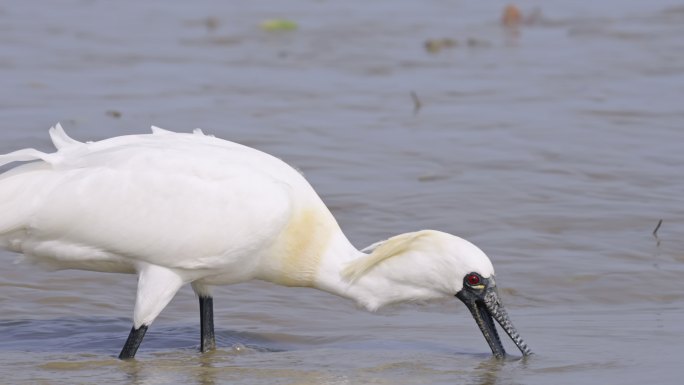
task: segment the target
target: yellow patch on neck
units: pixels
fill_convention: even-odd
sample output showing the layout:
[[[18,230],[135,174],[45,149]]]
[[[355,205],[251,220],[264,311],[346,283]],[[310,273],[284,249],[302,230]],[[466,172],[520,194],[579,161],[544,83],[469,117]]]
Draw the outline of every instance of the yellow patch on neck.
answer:
[[[298,211],[294,214],[276,242],[275,249],[276,262],[279,272],[273,277],[272,281],[279,284],[289,286],[312,286],[323,255],[329,245],[336,224],[330,213],[314,208],[307,208]]]

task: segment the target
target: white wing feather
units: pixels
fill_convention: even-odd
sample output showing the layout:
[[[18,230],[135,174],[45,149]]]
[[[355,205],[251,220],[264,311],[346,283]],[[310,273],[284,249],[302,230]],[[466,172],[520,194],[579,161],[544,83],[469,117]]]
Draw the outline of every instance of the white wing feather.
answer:
[[[124,271],[132,269],[131,263],[142,261],[171,268],[189,269],[216,268],[255,258],[265,251],[257,249],[269,245],[290,219],[294,189],[310,188],[296,171],[275,157],[235,143],[197,134],[179,134],[153,127],[154,134],[123,136],[92,143],[82,143],[67,139],[61,128],[55,127],[52,136],[59,149],[79,144],[80,150],[46,154],[33,149],[27,149],[0,156],[0,165],[15,161],[42,160],[50,164],[59,161],[59,168],[31,164],[20,166],[0,176],[0,213],[0,245],[23,253],[40,262],[52,263],[54,268],[77,268],[106,271]]]

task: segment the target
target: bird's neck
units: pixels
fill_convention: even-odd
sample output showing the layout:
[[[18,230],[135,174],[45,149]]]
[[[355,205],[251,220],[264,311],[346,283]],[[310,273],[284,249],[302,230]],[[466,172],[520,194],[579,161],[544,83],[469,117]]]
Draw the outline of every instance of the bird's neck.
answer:
[[[320,270],[328,271],[330,265],[338,255],[343,258],[347,253],[358,252],[350,245],[334,218],[322,204],[294,209],[294,213],[262,261],[259,271],[256,278],[287,286],[314,287]]]
[[[351,244],[341,231],[331,239],[330,246],[321,258],[321,262],[312,286],[316,288],[338,296],[350,299],[368,310],[372,311],[390,301],[381,294],[385,292],[378,287],[386,283],[382,277],[375,277],[369,276],[362,279],[351,281],[345,277],[344,270],[353,261],[367,257],[365,253],[358,250]]]
[[[334,235],[330,241],[329,246],[322,256],[314,279],[313,286],[317,288],[339,296],[348,297],[347,293],[348,289],[349,283],[344,280],[341,273],[346,265],[350,262],[365,255],[365,254],[357,250],[348,240],[341,231]]]
[[[387,303],[386,290],[378,290],[386,281],[384,277],[371,275],[358,280],[349,280],[343,275],[344,270],[351,262],[368,256],[352,245],[343,233],[333,216],[322,205],[297,210],[274,244],[267,258],[263,258],[256,278],[287,286],[313,287],[352,300],[370,310],[374,310],[383,304]]]

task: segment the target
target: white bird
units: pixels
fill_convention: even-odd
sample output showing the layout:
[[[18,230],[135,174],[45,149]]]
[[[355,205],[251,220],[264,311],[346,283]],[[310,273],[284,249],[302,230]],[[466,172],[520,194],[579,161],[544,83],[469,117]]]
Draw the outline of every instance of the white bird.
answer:
[[[183,285],[190,283],[200,302],[201,352],[215,348],[213,318],[212,286],[232,284],[257,279],[284,285],[315,288],[353,300],[371,312],[387,304],[457,296],[468,306],[495,356],[502,357],[506,354],[492,319],[496,320],[525,356],[532,353],[510,322],[497,293],[492,263],[478,247],[463,239],[440,231],[426,230],[395,236],[361,251],[352,246],[321,199],[301,174],[275,157],[252,148],[203,134],[199,129],[190,134],[173,133],[153,126],[151,134],[122,136],[85,144],[71,139],[58,124],[49,131],[57,152],[45,153],[29,148],[0,156],[0,166],[19,161],[30,161],[0,175],[0,247],[22,254],[27,261],[52,269],[71,269],[138,274],[138,286],[131,331],[118,358],[133,358],[147,329]]]

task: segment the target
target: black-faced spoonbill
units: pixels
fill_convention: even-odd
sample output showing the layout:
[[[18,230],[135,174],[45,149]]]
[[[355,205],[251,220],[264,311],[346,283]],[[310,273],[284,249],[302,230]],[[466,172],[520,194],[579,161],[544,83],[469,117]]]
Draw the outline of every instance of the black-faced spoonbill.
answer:
[[[312,287],[353,300],[371,312],[386,304],[457,296],[469,308],[496,358],[506,354],[493,320],[497,321],[524,355],[532,354],[510,321],[498,296],[492,263],[481,250],[464,239],[438,231],[426,230],[395,236],[359,251],[352,246],[323,202],[301,174],[277,158],[248,147],[206,135],[196,129],[193,134],[179,134],[153,127],[152,134],[124,136],[84,144],[68,137],[59,124],[49,130],[57,152],[48,154],[28,148],[0,156],[0,166],[16,161],[33,161],[0,174],[0,247],[25,255],[25,260],[53,269],[75,269],[138,274],[138,287],[133,316],[133,327],[118,358],[133,358],[147,329],[183,284],[190,283],[200,302],[201,352],[215,348],[211,287],[258,279],[288,286]]]

